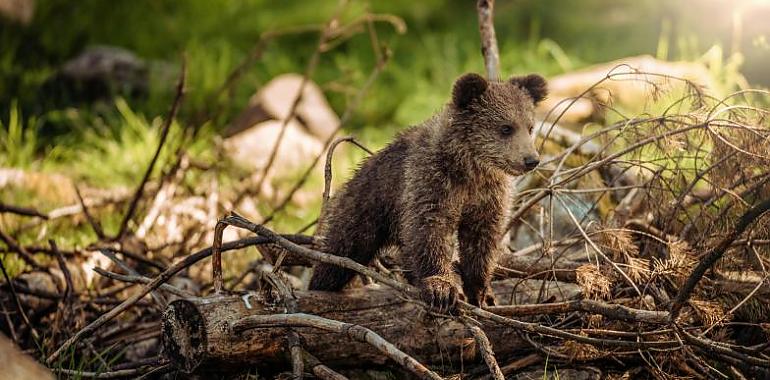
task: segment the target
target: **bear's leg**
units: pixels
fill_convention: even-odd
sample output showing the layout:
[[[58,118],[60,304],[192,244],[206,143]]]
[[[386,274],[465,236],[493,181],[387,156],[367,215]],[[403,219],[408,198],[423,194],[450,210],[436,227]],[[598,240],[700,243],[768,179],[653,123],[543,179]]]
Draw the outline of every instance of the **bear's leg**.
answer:
[[[427,186],[417,181],[413,181],[415,187],[407,190],[407,199],[401,221],[401,245],[404,261],[412,261],[411,281],[420,288],[421,298],[432,307],[443,312],[454,308],[459,294],[459,286],[452,262],[454,247],[454,239],[460,214],[459,210],[460,202],[450,196],[448,186]]]
[[[369,223],[359,223],[355,225],[345,222],[346,226],[332,226],[319,247],[321,251],[343,257],[347,257],[363,265],[368,265],[385,242],[386,238],[380,230],[382,228]],[[331,264],[320,263],[315,266],[309,285],[309,290],[339,291],[352,280],[356,272]]]
[[[478,306],[489,306],[494,305],[494,296],[489,286],[497,259],[502,248],[501,242],[504,231],[503,215],[494,204],[488,207],[474,207],[463,213],[463,217],[458,230],[458,236],[460,252],[460,272],[463,283],[463,291],[469,303]]]

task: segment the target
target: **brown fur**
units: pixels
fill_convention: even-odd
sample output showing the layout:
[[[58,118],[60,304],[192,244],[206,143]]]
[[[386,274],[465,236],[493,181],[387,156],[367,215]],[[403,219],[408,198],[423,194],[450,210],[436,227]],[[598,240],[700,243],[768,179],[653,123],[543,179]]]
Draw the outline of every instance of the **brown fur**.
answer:
[[[545,80],[537,75],[513,78],[505,82],[489,82],[477,74],[466,74],[455,82],[452,100],[444,109],[422,124],[400,133],[391,144],[365,161],[356,174],[326,206],[317,231],[318,249],[368,264],[383,246],[398,245],[406,262],[412,263],[409,279],[421,289],[424,300],[435,307],[445,309],[454,305],[460,288],[456,273],[460,275],[464,295],[470,303],[478,305],[491,303],[488,287],[495,261],[500,251],[510,203],[512,176],[520,175],[538,165],[531,135],[534,105],[546,96]],[[327,264],[318,264],[309,286],[315,290],[340,290],[354,277],[354,272]],[[457,245],[460,259],[457,269],[453,268],[452,258]]]

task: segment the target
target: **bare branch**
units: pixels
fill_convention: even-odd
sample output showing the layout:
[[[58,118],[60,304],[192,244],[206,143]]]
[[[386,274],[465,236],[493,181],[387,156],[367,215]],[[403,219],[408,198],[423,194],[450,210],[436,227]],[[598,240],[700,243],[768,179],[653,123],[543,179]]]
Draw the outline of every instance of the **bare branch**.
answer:
[[[213,248],[207,248],[187,256],[182,260],[169,267],[147,284],[139,291],[122,302],[117,306],[90,323],[66,341],[46,359],[46,363],[51,364],[55,362],[60,355],[82,339],[88,336],[108,322],[135,304],[143,297],[159,287],[166,282],[172,277],[184,269],[211,255]],[[269,239],[257,237],[255,238],[243,239],[223,244],[221,248],[222,251],[228,251],[243,248],[249,246],[271,242]],[[306,237],[302,236],[298,238],[303,241],[307,241]],[[289,234],[288,238],[296,238]]]
[[[81,194],[79,187],[76,185],[74,185],[75,192],[79,202],[82,210],[93,230],[99,239],[102,240],[106,237],[101,226],[99,222],[95,219],[93,217],[85,203],[84,199]]]
[[[690,295],[707,270],[711,268],[724,254],[726,251],[739,236],[760,217],[770,209],[770,199],[767,199],[748,210],[740,219],[736,227],[711,250],[703,255],[699,263],[692,272],[680,290],[672,304],[670,310],[670,321],[674,323],[685,302],[689,299]]]
[[[8,247],[11,252],[17,253],[22,260],[29,265],[34,269],[38,270],[47,271],[46,268],[42,267],[26,249],[25,247],[21,245],[14,239],[0,228],[0,240],[4,242]]]
[[[626,306],[615,304],[610,304],[598,301],[584,299],[554,303],[547,303],[541,304],[497,306],[487,308],[488,311],[504,316],[519,317],[524,316],[543,315],[572,312],[577,311],[600,314],[612,319],[633,322],[640,322],[656,324],[666,324],[668,321],[668,312],[662,311],[653,311],[631,308]]]
[[[176,89],[176,95],[169,112],[162,127],[158,146],[130,202],[127,211],[122,220],[116,238],[120,239],[124,237],[128,229],[128,225],[135,213],[139,202],[144,193],[144,189],[152,173],[164,145],[166,141],[172,124],[179,110],[185,92],[186,70],[186,61],[183,59],[179,78]]]
[[[477,0],[477,8],[480,34],[481,38],[481,51],[484,58],[487,75],[488,80],[496,80],[500,77],[499,68],[499,54],[494,25],[494,0]]]
[[[16,206],[0,203],[0,213],[9,213],[18,215],[25,216],[37,217],[46,220],[50,217],[48,215],[37,210],[32,208],[22,207]]]
[[[481,352],[482,357],[489,369],[493,380],[506,380],[495,358],[493,349],[489,340],[483,330],[474,324],[473,321],[468,318],[463,318],[464,322],[474,337],[477,346]]]
[[[371,330],[362,326],[333,320],[307,314],[297,313],[293,314],[259,315],[249,316],[235,322],[232,327],[233,332],[237,333],[256,328],[271,326],[306,327],[311,327],[334,332],[345,335],[352,339],[368,343],[393,360],[403,366],[420,379],[442,380],[440,376],[417,361]]]

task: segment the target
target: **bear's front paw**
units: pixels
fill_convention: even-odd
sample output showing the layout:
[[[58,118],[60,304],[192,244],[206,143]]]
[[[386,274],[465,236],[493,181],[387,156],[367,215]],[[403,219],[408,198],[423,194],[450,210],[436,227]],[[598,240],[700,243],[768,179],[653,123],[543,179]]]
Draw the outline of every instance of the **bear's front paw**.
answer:
[[[470,289],[465,292],[469,303],[473,305],[478,307],[495,306],[496,303],[493,291],[489,285],[485,286],[485,287],[477,289]]]
[[[420,285],[421,297],[430,307],[435,309],[442,313],[450,311],[455,308],[458,297],[459,290],[457,284],[444,276],[431,276],[423,279]]]

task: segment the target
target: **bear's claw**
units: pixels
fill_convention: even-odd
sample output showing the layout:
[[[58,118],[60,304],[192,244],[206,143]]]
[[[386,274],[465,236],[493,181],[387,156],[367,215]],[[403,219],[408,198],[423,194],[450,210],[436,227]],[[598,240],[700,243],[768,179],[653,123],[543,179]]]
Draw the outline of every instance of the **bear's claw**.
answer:
[[[422,280],[420,287],[420,297],[431,307],[441,313],[448,312],[454,309],[458,300],[459,288],[456,284],[442,276],[431,276]]]

